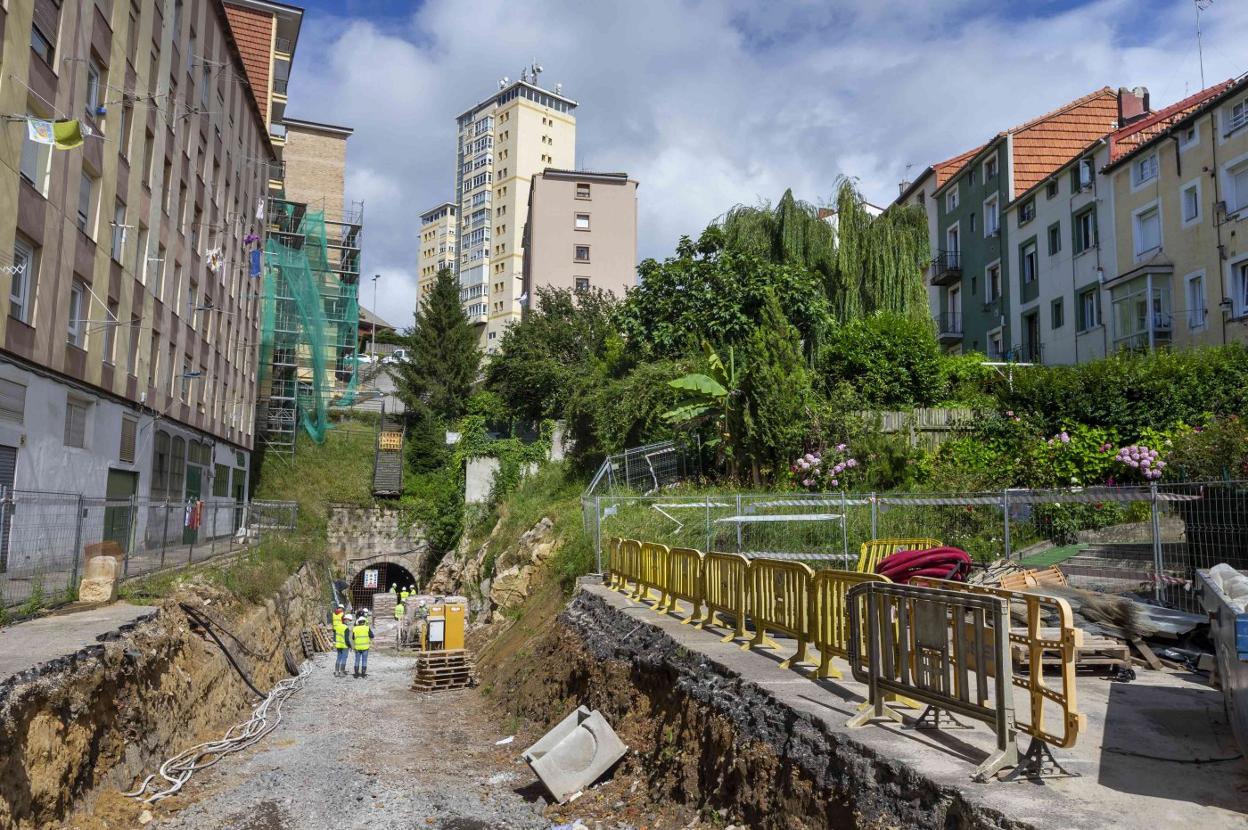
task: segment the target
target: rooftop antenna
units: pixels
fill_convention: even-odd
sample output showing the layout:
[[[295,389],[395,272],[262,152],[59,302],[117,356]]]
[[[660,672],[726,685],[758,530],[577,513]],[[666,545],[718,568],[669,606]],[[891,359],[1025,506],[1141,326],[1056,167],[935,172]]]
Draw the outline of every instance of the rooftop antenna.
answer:
[[[1208,9],[1212,4],[1214,0],[1194,0],[1194,4],[1196,13],[1196,33],[1198,48],[1198,53],[1200,69],[1201,89],[1205,89],[1205,79],[1203,61],[1203,49],[1201,23],[1202,21],[1202,13]]]
[[[531,82],[536,86],[538,82],[538,77],[544,70],[542,66],[538,64],[536,58],[534,58],[528,70],[531,78]]]

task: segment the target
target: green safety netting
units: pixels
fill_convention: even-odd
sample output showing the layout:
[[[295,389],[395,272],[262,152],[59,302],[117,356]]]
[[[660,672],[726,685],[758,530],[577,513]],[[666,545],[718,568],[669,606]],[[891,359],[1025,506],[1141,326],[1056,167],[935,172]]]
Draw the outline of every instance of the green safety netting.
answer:
[[[265,242],[260,350],[260,387],[268,390],[270,411],[283,406],[295,406],[298,421],[314,441],[322,443],[329,425],[328,406],[350,406],[355,400],[358,382],[358,276],[338,273],[329,259],[324,212],[307,210],[303,204],[275,200],[270,203],[270,225],[276,228]]]

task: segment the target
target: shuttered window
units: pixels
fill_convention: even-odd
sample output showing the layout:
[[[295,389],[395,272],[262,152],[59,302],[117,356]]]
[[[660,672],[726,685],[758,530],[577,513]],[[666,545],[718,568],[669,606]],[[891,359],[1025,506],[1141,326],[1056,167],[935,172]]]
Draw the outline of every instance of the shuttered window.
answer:
[[[24,409],[26,393],[26,387],[22,384],[0,378],[0,419],[20,424],[24,423]]]
[[[121,433],[119,453],[119,460],[128,463],[134,463],[136,455],[137,421],[135,419],[123,416],[121,423]]]
[[[230,469],[227,465],[214,464],[213,497],[226,497],[229,493]]]
[[[85,448],[85,436],[87,412],[87,404],[70,400],[66,405],[66,416],[65,423],[64,444],[68,447]]]

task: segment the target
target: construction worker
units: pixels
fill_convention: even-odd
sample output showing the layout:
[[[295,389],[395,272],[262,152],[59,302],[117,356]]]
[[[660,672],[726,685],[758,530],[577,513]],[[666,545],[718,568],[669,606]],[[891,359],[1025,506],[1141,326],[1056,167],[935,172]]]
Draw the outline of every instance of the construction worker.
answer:
[[[367,677],[367,657],[374,634],[365,615],[361,614],[360,618],[351,629],[351,640],[355,652],[354,669],[354,678]]]
[[[399,597],[398,601],[401,603],[405,603],[409,595],[409,590],[405,587],[399,591]]]
[[[400,602],[395,605],[394,612],[394,618],[397,622],[403,620],[405,616],[405,607],[404,603]]]
[[[348,653],[347,632],[352,617],[343,613],[343,609],[339,606],[335,613],[333,620],[334,641],[336,654],[334,677],[345,676]]]

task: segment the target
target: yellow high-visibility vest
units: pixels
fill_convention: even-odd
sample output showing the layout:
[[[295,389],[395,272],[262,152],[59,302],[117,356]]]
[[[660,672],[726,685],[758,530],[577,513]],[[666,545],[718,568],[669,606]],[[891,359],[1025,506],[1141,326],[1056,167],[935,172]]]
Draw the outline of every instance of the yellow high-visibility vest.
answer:
[[[352,632],[354,648],[357,651],[364,651],[370,648],[369,626],[366,624],[358,624],[352,628]]]
[[[333,624],[335,639],[335,649],[343,649],[347,647],[346,638],[347,625],[341,621],[341,617],[335,617]]]
[[[400,601],[404,601],[408,598],[409,594],[408,590],[403,590],[399,592]]]
[[[396,604],[394,611],[394,617],[396,620],[400,620],[404,618],[405,614],[405,609],[403,604]]]

